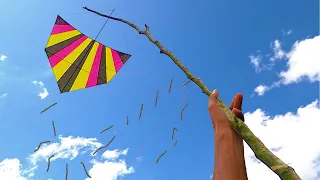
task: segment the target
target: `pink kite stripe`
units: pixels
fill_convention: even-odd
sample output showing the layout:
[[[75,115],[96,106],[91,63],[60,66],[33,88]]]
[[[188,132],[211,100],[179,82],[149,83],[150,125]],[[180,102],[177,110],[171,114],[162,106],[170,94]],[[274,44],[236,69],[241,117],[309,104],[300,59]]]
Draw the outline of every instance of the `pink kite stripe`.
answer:
[[[97,82],[99,74],[99,70],[101,58],[103,45],[101,44],[99,44],[94,60],[93,65],[92,65],[88,80],[86,86],[86,88],[97,85]]]
[[[49,61],[52,68],[61,61],[74,50],[82,43],[87,39],[87,36],[82,36],[81,38],[69,45],[55,54],[49,57]]]
[[[70,25],[62,25],[56,24],[56,26],[55,24],[51,34],[53,34],[51,35],[55,34],[71,31],[76,29]]]
[[[118,54],[117,51],[116,51],[112,49],[111,48],[113,58],[114,60],[114,64],[116,72],[118,72],[123,65],[123,63]]]

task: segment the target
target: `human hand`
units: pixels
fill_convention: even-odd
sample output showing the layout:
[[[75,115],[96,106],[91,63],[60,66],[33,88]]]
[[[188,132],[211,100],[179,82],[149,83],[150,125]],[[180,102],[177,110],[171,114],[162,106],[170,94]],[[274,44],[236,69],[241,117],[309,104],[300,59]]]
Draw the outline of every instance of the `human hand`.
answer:
[[[218,127],[230,127],[229,120],[225,113],[219,106],[217,103],[218,95],[218,90],[214,90],[212,94],[210,95],[209,100],[208,107],[212,123],[215,129]],[[244,121],[244,116],[242,112],[242,105],[243,97],[241,93],[239,93],[235,95],[231,103],[230,104],[229,109],[239,118]]]

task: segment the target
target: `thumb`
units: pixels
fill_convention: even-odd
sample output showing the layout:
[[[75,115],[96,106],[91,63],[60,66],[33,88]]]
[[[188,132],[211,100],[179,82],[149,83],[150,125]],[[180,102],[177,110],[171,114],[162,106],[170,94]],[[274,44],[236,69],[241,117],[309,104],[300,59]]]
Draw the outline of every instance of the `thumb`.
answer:
[[[215,89],[209,97],[209,106],[208,104],[209,108],[209,111],[214,109],[217,105],[218,94],[218,90]]]

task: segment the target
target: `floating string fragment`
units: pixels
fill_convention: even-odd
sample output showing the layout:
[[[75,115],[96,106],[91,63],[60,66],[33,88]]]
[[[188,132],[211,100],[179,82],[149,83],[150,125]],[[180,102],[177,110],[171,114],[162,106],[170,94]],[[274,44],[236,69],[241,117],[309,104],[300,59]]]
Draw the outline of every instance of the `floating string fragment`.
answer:
[[[112,124],[111,126],[107,128],[100,132],[100,134],[101,134],[110,129],[114,126]]]
[[[40,114],[44,113],[46,111],[57,104],[58,103],[55,103],[51,105],[40,112]]]
[[[115,138],[117,136],[114,136],[108,143],[108,144],[97,149],[93,154],[94,155],[100,150],[105,148],[108,147]]]
[[[158,158],[156,162],[157,164],[162,157],[164,155],[168,152],[167,151],[166,149]]]
[[[84,163],[82,162],[80,162],[82,165],[87,176],[87,177],[91,178],[91,177],[88,173]]]
[[[52,141],[42,141],[44,142],[40,142],[37,148],[37,149],[34,150],[34,152],[38,151],[40,148],[42,144],[46,143],[50,143]]]

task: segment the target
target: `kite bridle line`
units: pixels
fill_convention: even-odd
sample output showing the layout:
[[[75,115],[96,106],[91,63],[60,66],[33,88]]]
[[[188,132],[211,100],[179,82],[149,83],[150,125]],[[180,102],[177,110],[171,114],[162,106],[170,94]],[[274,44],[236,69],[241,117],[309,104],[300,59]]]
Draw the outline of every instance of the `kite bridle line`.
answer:
[[[184,101],[186,101],[188,96],[192,89],[191,87],[189,90],[180,102],[173,110],[174,111],[170,111],[172,112],[168,114],[167,115],[153,130],[149,135],[146,140],[145,140],[136,157],[138,158],[143,150],[146,144],[152,136],[160,127],[171,115],[175,113],[175,112],[180,106]]]
[[[96,40],[100,34],[107,23],[109,19],[108,17],[107,19],[99,31],[95,38],[93,42],[95,41],[96,41]],[[92,48],[94,44],[95,43],[92,43],[90,47],[86,53],[83,57],[79,64],[83,63],[82,62],[89,53]],[[70,78],[67,82],[63,88],[60,92],[61,94],[65,88],[68,84],[72,78],[76,71],[74,71],[70,77]],[[111,16],[115,9],[114,8],[110,14],[110,16]],[[76,70],[77,69],[79,68],[80,70],[82,69],[78,66],[76,66]]]

